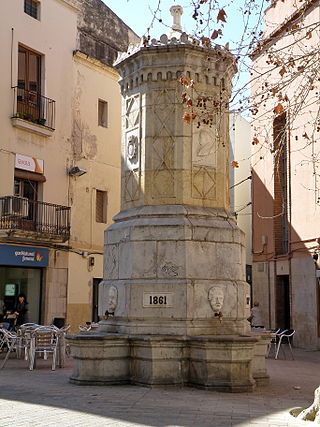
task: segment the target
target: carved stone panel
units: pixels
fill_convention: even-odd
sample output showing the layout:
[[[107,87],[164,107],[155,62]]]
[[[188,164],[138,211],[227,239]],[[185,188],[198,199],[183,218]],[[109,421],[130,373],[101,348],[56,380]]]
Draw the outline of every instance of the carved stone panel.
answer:
[[[164,89],[153,91],[153,114],[154,118],[153,125],[152,152],[153,186],[154,197],[175,197],[175,188],[174,184],[175,172],[174,160],[175,150],[175,142],[174,138],[175,130],[175,114],[176,92],[173,90]]]
[[[211,167],[205,166],[194,166],[192,170],[192,197],[199,199],[207,199],[216,200],[216,169]]]
[[[124,156],[124,162],[125,170],[133,170],[140,169],[140,148],[139,129],[134,129],[125,133],[125,144],[123,156]]]
[[[125,120],[125,129],[131,129],[139,125],[140,121],[140,96],[139,94],[130,98],[125,101],[126,102],[125,107],[126,105]]]
[[[136,201],[134,200],[139,200],[141,192],[141,177],[140,170],[138,169],[134,169],[136,170],[126,171],[124,177],[124,200],[127,202]]]
[[[192,161],[193,165],[199,165],[203,166],[216,167],[217,157],[217,140],[216,129],[207,127],[201,128],[193,130],[192,139]]]
[[[123,145],[122,152],[124,169],[123,184],[123,197],[125,202],[129,202],[137,200],[140,198],[141,190],[141,153],[140,130],[141,113],[140,110],[140,94],[128,98],[125,102],[125,114],[124,121],[125,119],[123,134]]]

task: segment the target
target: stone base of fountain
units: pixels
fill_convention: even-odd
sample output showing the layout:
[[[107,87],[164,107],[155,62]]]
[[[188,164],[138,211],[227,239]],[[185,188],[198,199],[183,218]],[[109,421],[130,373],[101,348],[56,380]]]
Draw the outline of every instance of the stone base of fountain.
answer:
[[[190,337],[154,335],[132,336],[94,332],[68,336],[73,362],[73,372],[70,378],[70,382],[82,385],[98,385],[130,384],[155,387],[160,386],[192,386],[207,389],[230,392],[251,392],[256,384],[252,374],[252,362],[255,351],[255,346],[260,338],[253,336],[218,336]]]

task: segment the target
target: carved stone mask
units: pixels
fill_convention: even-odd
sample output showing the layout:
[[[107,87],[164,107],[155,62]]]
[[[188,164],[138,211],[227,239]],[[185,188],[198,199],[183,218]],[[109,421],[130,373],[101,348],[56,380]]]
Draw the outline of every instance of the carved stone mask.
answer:
[[[117,306],[118,300],[118,293],[117,288],[113,285],[109,288],[108,299],[108,311],[112,313],[115,312]]]
[[[220,313],[223,306],[224,298],[224,293],[221,287],[213,287],[209,289],[208,295],[208,299],[211,307],[214,313]]]

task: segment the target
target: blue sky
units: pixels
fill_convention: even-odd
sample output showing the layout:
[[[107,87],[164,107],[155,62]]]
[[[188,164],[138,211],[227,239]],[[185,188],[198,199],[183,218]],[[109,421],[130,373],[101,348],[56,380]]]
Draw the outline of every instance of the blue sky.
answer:
[[[103,0],[105,4],[111,8],[121,19],[135,31],[138,35],[142,36],[150,25],[153,17],[153,12],[156,8],[158,4],[159,0]],[[236,44],[240,39],[243,32],[243,16],[241,8],[245,2],[244,0],[231,0],[228,6],[224,7],[221,2],[221,6],[227,13],[227,18],[223,31],[225,35],[219,43],[233,42]],[[166,25],[171,25],[172,19],[169,10],[173,4],[179,4],[184,7],[183,24],[185,31],[190,34],[195,28],[195,21],[192,19],[193,9],[190,5],[191,1],[185,0],[176,1],[174,0],[161,0],[161,11],[158,15]],[[167,27],[157,22],[151,32],[151,36],[156,38],[164,32],[167,32]],[[212,19],[211,26],[211,30],[218,27],[216,21]],[[251,10],[251,19],[253,23],[255,19],[254,15]],[[264,0],[257,0],[255,4],[261,3]],[[205,5],[200,8],[204,9]],[[207,36],[211,34],[203,34]]]

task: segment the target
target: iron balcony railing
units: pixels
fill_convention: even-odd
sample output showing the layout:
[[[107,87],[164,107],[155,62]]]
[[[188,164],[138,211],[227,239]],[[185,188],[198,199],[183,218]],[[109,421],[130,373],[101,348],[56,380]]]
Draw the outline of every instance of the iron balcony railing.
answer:
[[[39,93],[33,91],[29,91],[25,89],[17,87],[13,87],[14,94],[13,109],[13,118],[20,118],[46,127],[51,129],[55,129],[55,101],[44,96]]]
[[[53,237],[59,237],[64,241],[68,240],[70,236],[70,207],[62,206],[54,204],[30,200],[26,198],[11,196],[0,197],[0,229],[5,230],[20,230],[39,233],[49,235]]]

